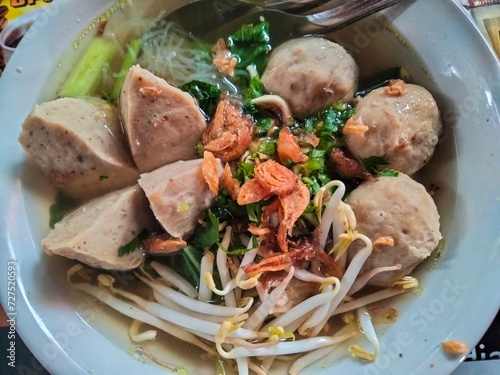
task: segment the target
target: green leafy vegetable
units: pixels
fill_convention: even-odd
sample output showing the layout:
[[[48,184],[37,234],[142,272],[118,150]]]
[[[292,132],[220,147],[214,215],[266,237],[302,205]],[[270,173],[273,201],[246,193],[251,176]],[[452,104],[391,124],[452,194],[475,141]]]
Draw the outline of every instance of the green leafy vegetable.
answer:
[[[116,79],[111,90],[108,95],[108,101],[115,103],[118,99],[126,76],[129,70],[136,61],[141,49],[142,43],[142,39],[136,39],[131,41],[129,45],[125,56]]]
[[[262,117],[264,118],[255,118],[256,122],[255,122],[257,129],[257,134],[260,135],[265,135],[271,128],[273,124],[273,120],[271,118],[267,117]]]
[[[207,212],[207,220],[206,225],[198,225],[195,229],[193,242],[189,243],[193,246],[201,248],[209,248],[218,241],[219,225],[219,221],[217,217],[209,209]]]
[[[395,170],[391,169],[385,169],[381,170],[377,170],[375,175],[382,176],[397,177],[399,174],[399,172]]]
[[[54,228],[55,224],[62,220],[64,216],[74,209],[77,205],[75,201],[65,196],[61,193],[56,194],[55,202],[49,207],[49,224],[50,228]]]
[[[269,22],[262,22],[254,26],[250,24],[244,25],[232,35],[227,38],[226,43],[233,56],[234,56],[238,59],[237,68],[245,69],[251,64],[255,64],[258,73],[260,74],[263,70],[265,66],[265,60],[268,53],[271,49],[269,31]]]
[[[254,99],[264,95],[266,92],[264,85],[261,80],[259,75],[257,74],[256,74],[251,77],[250,82],[247,88],[243,90],[243,97],[246,102],[254,107],[255,107],[255,105],[248,103],[251,99]]]
[[[259,224],[260,224],[261,220],[262,210],[262,205],[258,203],[251,203],[253,204],[249,204],[245,205],[246,211],[247,211],[248,219],[252,222]]]
[[[337,105],[330,107],[316,115],[304,119],[303,123],[297,125],[308,133],[313,133],[319,137],[320,141],[317,147],[319,149],[327,152],[331,151],[334,147],[339,147],[343,145],[342,129],[346,122],[354,113],[354,109],[346,103],[338,103]]]
[[[93,39],[83,54],[58,93],[59,97],[77,97],[90,96],[94,95],[100,84],[103,74],[104,69],[109,66],[117,51],[117,45],[99,36]]]
[[[199,285],[200,279],[200,268],[201,260],[203,252],[197,249],[193,246],[186,246],[180,253],[183,259],[183,262],[175,262],[176,268],[177,270],[178,264],[182,264],[181,274],[186,275],[192,284],[195,286]]]
[[[243,255],[248,252],[249,249],[248,249],[245,247],[238,248],[233,250],[229,250],[224,248],[221,246],[220,248],[229,255],[235,255],[239,256]]]
[[[231,237],[230,246],[229,248],[225,248],[222,244],[218,244],[219,248],[229,255],[235,255],[240,256],[246,254],[250,249],[247,247],[249,243],[244,243],[241,241],[241,237],[239,233],[233,232]],[[259,245],[258,238],[252,234],[251,238],[252,248],[257,248]]]
[[[354,113],[354,109],[349,105],[345,103],[339,103],[322,111],[316,115],[295,123],[291,130],[297,135],[303,132],[312,133],[319,138],[318,145],[307,152],[308,160],[300,165],[303,170],[303,176],[302,180],[309,188],[311,194],[315,195],[321,187],[325,185],[336,177],[334,171],[332,171],[326,162],[326,156],[332,149],[344,145],[344,140],[342,130],[346,122]]]
[[[123,257],[125,255],[133,252],[140,248],[143,240],[146,238],[149,233],[147,229],[143,229],[140,233],[133,238],[130,242],[126,244],[121,246],[118,250],[118,255],[119,257]]]
[[[254,167],[252,164],[243,162],[239,162],[238,164],[238,168],[234,177],[238,179],[241,184],[242,182],[242,184],[248,180],[254,177]]]
[[[276,154],[277,150],[277,141],[273,139],[265,139],[261,141],[260,141],[257,147],[257,151],[260,153],[272,156]]]
[[[308,158],[304,164],[304,169],[307,176],[311,175],[314,172],[323,170],[325,167],[325,151],[318,149],[311,149],[307,154]]]
[[[218,102],[221,94],[221,90],[217,85],[202,81],[198,80],[194,80],[182,86],[181,85],[181,89],[188,92],[197,99],[198,103],[200,107],[207,116],[212,117],[215,113]]]
[[[247,218],[247,212],[245,207],[239,206],[235,200],[231,199],[227,190],[228,189],[222,189],[218,197],[217,201],[215,205],[212,209],[214,213],[218,218],[220,222],[235,219],[242,219],[242,220]]]
[[[398,172],[394,170],[388,169],[380,169],[379,166],[384,166],[390,164],[385,158],[377,156],[370,156],[362,159],[362,163],[367,171],[374,175],[385,176],[398,177]]]

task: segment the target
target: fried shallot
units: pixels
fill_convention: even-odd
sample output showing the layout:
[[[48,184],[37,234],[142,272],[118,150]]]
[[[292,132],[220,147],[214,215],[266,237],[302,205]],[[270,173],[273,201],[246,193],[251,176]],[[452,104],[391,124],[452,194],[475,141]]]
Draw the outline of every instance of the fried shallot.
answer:
[[[244,114],[242,110],[238,104],[227,96],[223,96],[218,103],[217,108],[212,120],[203,134],[202,138],[204,149],[211,152],[223,162],[235,160],[241,156],[246,150],[252,139],[254,131],[254,124],[250,117]]]

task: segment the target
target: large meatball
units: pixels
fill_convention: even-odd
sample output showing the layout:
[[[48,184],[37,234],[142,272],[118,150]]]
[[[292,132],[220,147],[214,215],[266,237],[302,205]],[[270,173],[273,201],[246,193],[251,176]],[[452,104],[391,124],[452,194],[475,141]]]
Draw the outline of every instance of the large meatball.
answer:
[[[357,220],[357,230],[374,241],[382,237],[392,237],[394,245],[375,246],[374,250],[364,265],[361,272],[366,272],[377,267],[401,264],[401,270],[380,273],[370,280],[370,284],[378,286],[390,286],[393,281],[408,274],[436,248],[441,238],[438,212],[435,203],[422,185],[403,173],[399,173],[398,177],[382,176],[373,181],[365,182],[360,185],[349,195],[347,202],[352,208]],[[349,251],[349,256],[352,258],[360,246],[356,240]]]
[[[262,81],[267,91],[280,96],[287,101],[294,116],[300,118],[313,115],[339,101],[348,101],[352,99],[357,86],[358,74],[358,68],[354,60],[342,46],[323,38],[317,37],[305,37],[287,41],[276,48],[271,55],[267,67],[262,76]]]
[[[367,126],[368,130],[363,133],[354,132],[350,134],[346,132],[346,140],[348,147],[353,154],[361,158],[376,156],[385,158],[389,163],[388,167],[402,172],[411,175],[424,166],[433,154],[442,127],[439,111],[435,101],[431,94],[423,87],[412,84],[406,84],[398,80],[397,87],[390,86],[374,90],[361,99],[355,107],[356,111],[350,123]]]

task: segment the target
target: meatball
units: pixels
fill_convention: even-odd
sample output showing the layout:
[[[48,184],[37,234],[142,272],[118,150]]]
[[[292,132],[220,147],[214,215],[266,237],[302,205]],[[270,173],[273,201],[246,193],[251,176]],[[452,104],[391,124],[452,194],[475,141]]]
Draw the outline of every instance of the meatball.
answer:
[[[305,37],[287,41],[276,48],[271,55],[267,67],[262,76],[262,81],[267,91],[273,94],[280,96],[287,101],[294,117],[301,118],[313,115],[339,101],[351,101],[357,87],[358,73],[358,68],[356,63],[343,47],[329,40],[318,37]]]
[[[436,248],[441,238],[438,212],[434,201],[422,185],[403,173],[399,173],[398,177],[381,176],[373,181],[362,182],[349,196],[347,202],[352,208],[357,220],[357,230],[374,241],[382,237],[392,237],[394,244],[390,245],[374,246],[374,250],[363,266],[362,273],[373,269],[377,267],[401,264],[401,270],[384,272],[380,273],[371,279],[369,284],[379,286],[390,286],[392,282],[399,278],[407,275]],[[353,257],[360,246],[356,240],[349,251],[349,257]]]
[[[433,154],[442,127],[439,111],[435,101],[431,94],[423,87],[417,85],[404,83],[397,89],[391,86],[376,89],[368,94],[357,103],[355,115],[350,120],[352,124],[365,126],[366,132],[345,132],[347,145],[350,151],[359,158],[366,158],[372,156],[382,157],[389,162],[387,168],[395,169],[406,174],[411,175],[423,167]]]

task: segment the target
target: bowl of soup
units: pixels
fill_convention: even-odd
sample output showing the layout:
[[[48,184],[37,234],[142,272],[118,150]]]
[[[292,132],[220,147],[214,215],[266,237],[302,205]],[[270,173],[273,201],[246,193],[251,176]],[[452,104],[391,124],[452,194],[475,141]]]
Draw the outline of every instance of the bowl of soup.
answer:
[[[499,219],[498,180],[498,61],[466,14],[453,1],[404,3],[342,28],[303,36],[283,14],[242,4],[193,3],[183,12],[184,1],[77,2],[56,0],[34,24],[19,45],[1,79],[0,117],[3,125],[2,152],[2,260],[17,297],[14,304],[2,290],[2,305],[19,320],[18,332],[40,362],[53,374],[127,372],[156,373],[288,373],[315,374],[336,371],[358,374],[408,373],[451,373],[481,337],[498,310],[498,241],[495,226]],[[218,19],[205,21],[210,12]]]

